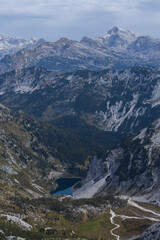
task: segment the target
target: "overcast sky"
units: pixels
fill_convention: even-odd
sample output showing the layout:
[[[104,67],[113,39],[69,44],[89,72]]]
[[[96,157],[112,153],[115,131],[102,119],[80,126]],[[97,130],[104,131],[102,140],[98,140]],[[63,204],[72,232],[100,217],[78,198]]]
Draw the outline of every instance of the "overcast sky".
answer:
[[[113,26],[118,26],[132,31],[141,35],[149,35],[160,38],[160,0],[0,0],[0,33],[18,37],[29,38],[33,36],[40,37],[54,41],[62,37],[67,37],[67,38],[80,40],[84,36],[93,37],[105,35]]]

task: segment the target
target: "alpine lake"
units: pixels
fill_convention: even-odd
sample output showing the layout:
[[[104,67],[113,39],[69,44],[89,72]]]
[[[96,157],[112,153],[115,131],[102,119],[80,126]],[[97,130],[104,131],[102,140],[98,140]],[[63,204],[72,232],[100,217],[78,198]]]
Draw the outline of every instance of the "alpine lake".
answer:
[[[73,195],[72,192],[72,187],[76,184],[82,179],[80,178],[60,178],[56,180],[56,182],[58,186],[55,190],[51,192],[51,195],[68,195],[72,196]]]

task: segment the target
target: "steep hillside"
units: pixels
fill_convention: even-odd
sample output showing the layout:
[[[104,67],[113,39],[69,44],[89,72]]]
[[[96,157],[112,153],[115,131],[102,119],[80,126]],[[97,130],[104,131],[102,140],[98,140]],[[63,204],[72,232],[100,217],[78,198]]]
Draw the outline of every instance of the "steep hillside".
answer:
[[[68,175],[74,174],[74,175],[78,174],[83,176],[87,170],[88,166],[87,159],[91,156],[98,152],[104,153],[104,145],[99,143],[98,145],[89,143],[84,140],[83,142],[72,134],[58,129],[52,125],[47,124],[28,116],[16,113],[1,105],[0,106],[0,170],[0,185],[4,191],[11,191],[11,196],[14,191],[26,195],[30,195],[34,197],[43,196],[56,187],[55,180],[58,176],[65,174]]]
[[[125,138],[121,142],[116,148],[111,151],[108,151],[105,161],[101,159],[92,159],[89,171],[86,179],[82,181],[82,185],[79,189],[75,189],[74,196],[75,198],[92,197],[97,193],[104,194],[108,194],[110,193],[120,195],[124,195],[127,197],[131,196],[140,201],[147,201],[160,204],[160,189],[159,185],[160,179],[159,175],[160,169],[159,159],[160,155],[160,118],[152,123],[149,127],[142,129],[138,134],[134,134],[129,136]]]
[[[153,225],[148,229],[147,228],[147,232],[146,230],[142,235],[135,239],[136,240],[151,240],[149,239],[159,240],[160,236],[160,224],[158,223],[157,223]]]
[[[16,110],[20,110],[41,119],[52,122],[63,128],[71,129],[75,131],[79,129],[91,129],[96,128],[102,131],[124,135],[137,131],[147,126],[153,121],[160,116],[160,98],[159,91],[160,83],[159,70],[153,70],[146,67],[136,67],[131,69],[118,71],[108,70],[98,71],[78,71],[73,73],[57,74],[46,70],[42,68],[33,67],[31,68],[19,70],[4,74],[0,76],[0,101],[4,104]]]

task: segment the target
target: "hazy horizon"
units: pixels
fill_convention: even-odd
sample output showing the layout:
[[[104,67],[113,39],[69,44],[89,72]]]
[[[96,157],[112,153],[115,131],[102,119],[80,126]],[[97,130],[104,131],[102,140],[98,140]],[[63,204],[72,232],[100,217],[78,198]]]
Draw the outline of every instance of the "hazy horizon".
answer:
[[[129,30],[139,35],[148,35],[155,38],[160,38],[159,28],[160,24],[159,20],[160,18],[160,2],[157,0],[152,1],[150,0],[137,0],[133,1],[129,0],[115,0],[114,2],[110,0],[101,0],[100,2],[97,0],[80,0],[76,2],[73,0],[31,0],[10,0],[9,4],[5,0],[0,0],[1,7],[0,10],[0,14],[1,26],[0,33],[3,34],[14,37],[14,36],[29,39],[33,36],[51,41],[55,41],[62,37],[66,37],[75,40],[80,40],[84,35],[92,38],[105,35],[109,30],[115,26],[119,26],[124,29]]]

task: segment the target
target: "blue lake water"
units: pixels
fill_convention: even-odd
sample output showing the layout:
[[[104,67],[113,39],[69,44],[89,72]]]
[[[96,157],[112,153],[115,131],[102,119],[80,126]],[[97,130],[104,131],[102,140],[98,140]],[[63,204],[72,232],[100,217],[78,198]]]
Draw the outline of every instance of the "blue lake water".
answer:
[[[53,194],[54,195],[68,195],[72,196],[72,187],[70,187],[61,191],[59,191]]]
[[[82,179],[80,178],[60,178],[56,180],[56,181],[58,185],[58,186],[55,190],[50,193],[53,195],[68,195],[72,196],[72,187]]]

